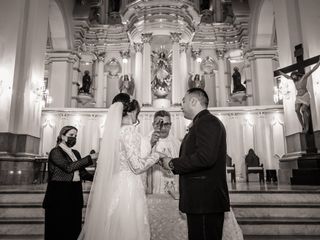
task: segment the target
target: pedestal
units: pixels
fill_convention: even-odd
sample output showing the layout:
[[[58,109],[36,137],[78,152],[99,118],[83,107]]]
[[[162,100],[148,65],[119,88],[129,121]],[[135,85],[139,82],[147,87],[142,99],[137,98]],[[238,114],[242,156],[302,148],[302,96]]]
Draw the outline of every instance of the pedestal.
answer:
[[[160,99],[155,99],[153,102],[153,107],[156,108],[166,108],[170,107],[170,100],[168,99],[164,99],[158,98]]]
[[[294,156],[287,155],[281,159],[279,165],[280,167],[278,175],[279,175],[279,182],[283,184],[302,185],[320,185],[320,154],[314,153],[308,153],[300,155]]]
[[[94,107],[95,103],[93,96],[90,94],[83,93],[79,93],[79,94],[76,98],[76,99],[78,103],[78,107],[88,108],[93,107]]]

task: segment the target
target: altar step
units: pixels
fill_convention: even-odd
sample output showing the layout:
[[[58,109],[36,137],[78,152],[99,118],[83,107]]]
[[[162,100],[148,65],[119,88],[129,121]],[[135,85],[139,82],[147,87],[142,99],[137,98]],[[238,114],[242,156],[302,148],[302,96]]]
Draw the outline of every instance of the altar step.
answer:
[[[280,239],[320,239],[320,195],[318,190],[302,191],[281,191],[277,190],[263,191],[241,191],[231,190],[230,195],[233,210],[247,240]],[[0,239],[43,239],[44,219],[44,211],[41,206],[44,194],[44,190],[29,191],[13,190],[11,191],[0,191]],[[148,201],[158,206],[159,202],[163,202],[162,209],[168,209],[168,211],[176,211],[178,202],[168,196],[163,199],[148,196]],[[88,191],[85,191],[85,200],[88,196]]]

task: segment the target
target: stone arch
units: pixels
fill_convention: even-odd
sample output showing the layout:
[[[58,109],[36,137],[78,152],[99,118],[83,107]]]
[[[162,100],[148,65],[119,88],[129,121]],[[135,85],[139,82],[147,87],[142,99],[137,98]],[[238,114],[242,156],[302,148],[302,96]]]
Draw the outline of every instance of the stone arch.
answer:
[[[51,39],[52,48],[61,50],[72,49],[73,45],[73,43],[72,39],[73,39],[71,27],[71,19],[68,19],[68,12],[67,14],[68,8],[73,8],[73,6],[67,6],[65,1],[59,0],[50,0],[49,3],[49,29],[50,33],[47,35],[51,37],[50,41]]]
[[[249,24],[250,28],[249,33],[249,47],[254,48],[269,47],[274,45],[275,35],[275,28],[274,11],[273,0],[261,0],[259,1],[252,1],[254,6],[252,6],[251,16],[251,20]]]

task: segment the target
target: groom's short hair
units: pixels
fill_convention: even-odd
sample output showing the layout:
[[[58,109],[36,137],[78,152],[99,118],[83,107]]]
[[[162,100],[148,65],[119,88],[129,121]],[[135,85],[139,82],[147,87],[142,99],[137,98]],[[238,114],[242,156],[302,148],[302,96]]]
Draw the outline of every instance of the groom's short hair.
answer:
[[[201,105],[202,106],[206,108],[208,107],[209,99],[208,95],[207,94],[203,89],[199,88],[191,88],[186,92],[189,94],[197,98],[199,101]]]

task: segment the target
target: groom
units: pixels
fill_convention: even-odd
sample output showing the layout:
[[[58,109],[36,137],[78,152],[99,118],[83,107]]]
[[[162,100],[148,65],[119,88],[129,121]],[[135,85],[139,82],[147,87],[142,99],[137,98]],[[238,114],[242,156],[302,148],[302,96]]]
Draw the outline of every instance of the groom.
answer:
[[[183,140],[180,149],[179,158],[163,158],[162,162],[164,169],[171,169],[174,174],[179,174],[180,180],[179,187],[180,196],[179,209],[183,212],[187,214],[188,234],[189,240],[221,240],[224,220],[224,212],[229,211],[229,198],[226,177],[226,134],[224,126],[219,119],[211,114],[207,109],[209,100],[205,90],[198,88],[191,88],[187,92],[182,100],[182,110],[186,119],[193,120],[192,125]]]

